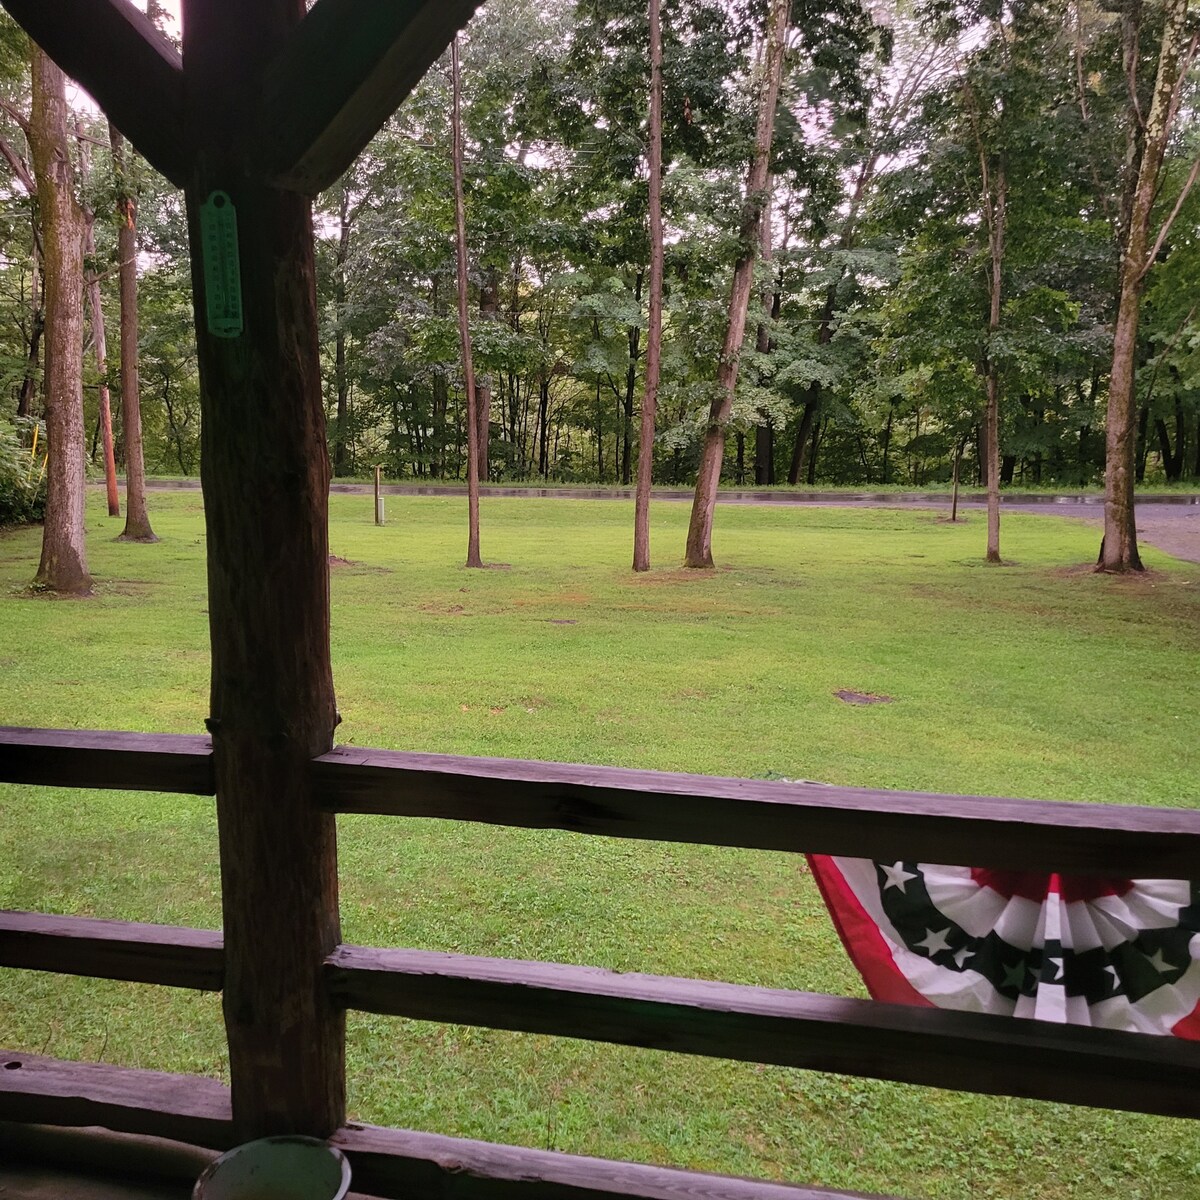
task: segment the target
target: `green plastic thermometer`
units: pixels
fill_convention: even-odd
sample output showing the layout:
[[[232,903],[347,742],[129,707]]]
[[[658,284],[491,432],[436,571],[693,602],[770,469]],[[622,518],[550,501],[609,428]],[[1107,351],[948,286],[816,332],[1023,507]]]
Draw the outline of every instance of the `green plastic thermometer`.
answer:
[[[224,338],[238,338],[244,329],[236,211],[229,195],[225,191],[217,190],[212,192],[200,210],[200,218],[208,331],[214,336]]]

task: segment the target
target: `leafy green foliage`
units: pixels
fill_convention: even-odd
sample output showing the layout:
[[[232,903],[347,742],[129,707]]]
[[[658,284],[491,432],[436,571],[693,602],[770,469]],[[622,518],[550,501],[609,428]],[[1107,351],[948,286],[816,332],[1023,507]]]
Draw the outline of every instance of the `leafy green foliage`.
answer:
[[[44,513],[46,497],[45,462],[45,433],[39,423],[18,418],[14,424],[0,420],[0,526],[40,521]]]

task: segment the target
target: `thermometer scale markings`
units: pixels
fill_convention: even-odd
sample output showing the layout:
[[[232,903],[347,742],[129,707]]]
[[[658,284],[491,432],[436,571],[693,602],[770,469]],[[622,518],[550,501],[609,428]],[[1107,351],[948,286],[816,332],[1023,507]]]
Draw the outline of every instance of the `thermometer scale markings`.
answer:
[[[216,190],[200,208],[207,324],[210,333],[221,338],[237,338],[244,332],[236,211],[227,192]]]

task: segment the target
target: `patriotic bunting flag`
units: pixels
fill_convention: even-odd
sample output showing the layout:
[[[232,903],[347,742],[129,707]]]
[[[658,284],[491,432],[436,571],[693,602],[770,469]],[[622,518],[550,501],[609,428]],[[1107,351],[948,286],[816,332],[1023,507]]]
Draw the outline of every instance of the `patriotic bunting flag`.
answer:
[[[812,855],[809,862],[843,943],[875,1000],[930,1006],[1200,1039],[1200,882],[1150,879],[1130,880],[995,871],[909,862],[882,863],[869,860]]]

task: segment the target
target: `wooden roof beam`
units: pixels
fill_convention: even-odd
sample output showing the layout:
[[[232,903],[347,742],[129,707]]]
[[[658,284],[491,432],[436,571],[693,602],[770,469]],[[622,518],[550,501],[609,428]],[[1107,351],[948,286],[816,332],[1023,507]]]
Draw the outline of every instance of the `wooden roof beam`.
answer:
[[[183,185],[190,169],[191,155],[185,134],[183,72],[179,54],[146,17],[127,0],[0,0],[4,7],[58,66],[90,93],[120,131],[148,161],[174,183]]]
[[[335,183],[479,7],[483,0],[320,0],[300,24],[266,75],[259,117],[260,161],[269,183],[313,196]]]

